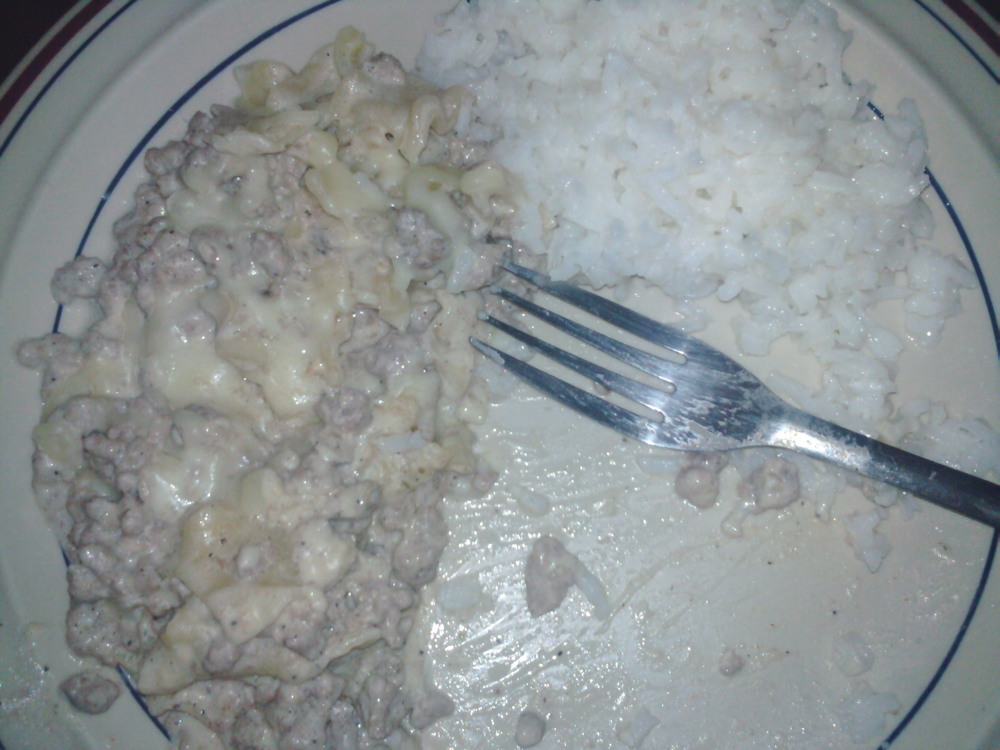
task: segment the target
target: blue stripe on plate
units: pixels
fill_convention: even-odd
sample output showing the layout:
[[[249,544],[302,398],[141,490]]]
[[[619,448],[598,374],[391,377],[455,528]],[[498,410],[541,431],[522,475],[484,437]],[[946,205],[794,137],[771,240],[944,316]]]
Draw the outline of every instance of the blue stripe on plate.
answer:
[[[995,83],[1000,84],[1000,76],[989,65],[965,40],[954,28],[937,13],[933,10],[922,0],[912,0],[925,11],[940,25],[964,47],[969,54],[992,79]]]
[[[172,739],[169,733],[156,716],[152,714],[148,707],[144,697],[134,684],[129,674],[120,664],[117,668],[118,674],[129,693],[152,722],[159,732],[168,740]]]
[[[170,119],[196,94],[207,84],[227,69],[240,57],[283,30],[327,7],[336,4],[340,0],[327,0],[289,18],[265,31],[228,56],[200,79],[170,106],[128,155],[103,193],[78,245],[75,256],[81,255],[91,233],[109,198],[133,163]],[[978,584],[966,615],[948,651],[931,679],[914,704],[895,728],[875,750],[886,750],[899,737],[926,702],[946,671],[964,638],[978,608],[995,559],[1000,534],[1000,530],[994,532]],[[999,357],[1000,353],[1000,330],[992,301],[974,249],[958,214],[939,182],[928,168],[927,173],[931,186],[943,204],[961,239],[977,277],[987,308]],[[938,16],[931,11],[919,0],[914,0],[960,41],[973,58],[997,81],[996,76],[979,56]],[[159,721],[149,712],[143,699],[123,671],[122,677],[128,689],[159,730],[169,738],[169,734]],[[874,114],[882,120],[884,114],[873,104],[868,104]],[[61,305],[56,315],[53,331],[58,329],[62,311]],[[111,23],[112,19],[87,40],[87,45]],[[45,94],[44,90],[36,99],[32,106]],[[72,62],[68,60],[59,73]],[[132,0],[126,8],[138,1]]]

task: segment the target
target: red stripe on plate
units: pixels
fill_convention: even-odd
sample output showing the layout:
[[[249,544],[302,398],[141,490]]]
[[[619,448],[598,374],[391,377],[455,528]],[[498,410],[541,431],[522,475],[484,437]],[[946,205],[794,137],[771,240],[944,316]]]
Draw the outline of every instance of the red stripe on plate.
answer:
[[[79,31],[104,8],[109,4],[112,0],[93,0],[83,7],[61,27],[27,64],[0,100],[0,123],[8,116],[16,104],[40,75],[45,68]]]
[[[1000,36],[974,8],[960,0],[941,0],[944,4],[964,22],[987,44],[994,53],[1000,56]]]

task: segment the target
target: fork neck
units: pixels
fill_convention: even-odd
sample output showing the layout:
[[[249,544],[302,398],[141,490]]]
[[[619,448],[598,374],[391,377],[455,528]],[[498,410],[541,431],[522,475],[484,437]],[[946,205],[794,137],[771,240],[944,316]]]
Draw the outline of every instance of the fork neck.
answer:
[[[789,406],[784,406],[778,413],[774,414],[769,426],[770,434],[763,439],[766,443],[774,447],[790,449],[868,475],[872,459],[870,448],[872,440],[864,435],[839,426],[833,423]]]
[[[892,485],[916,496],[1000,530],[1000,486],[983,479],[935,462],[838,426],[820,418],[790,408],[776,419],[769,444],[796,450],[826,461],[846,467],[866,476]]]

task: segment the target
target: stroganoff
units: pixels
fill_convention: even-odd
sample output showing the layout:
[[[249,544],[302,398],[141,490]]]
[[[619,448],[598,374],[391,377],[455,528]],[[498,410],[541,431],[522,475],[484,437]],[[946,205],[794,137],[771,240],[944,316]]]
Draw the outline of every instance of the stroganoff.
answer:
[[[394,57],[376,52],[359,32],[346,28],[299,72],[266,60],[237,69],[242,95],[235,108],[218,107],[193,119],[185,136],[145,155],[149,179],[136,191],[134,208],[114,227],[118,248],[110,262],[80,257],[57,272],[52,288],[61,304],[92,300],[100,315],[79,338],[56,332],[20,347],[21,361],[44,372],[44,418],[35,430],[35,487],[66,551],[71,598],[67,635],[73,652],[125,670],[181,747],[355,746],[355,742],[398,738],[448,712],[452,705],[406,648],[412,613],[434,573],[448,534],[439,505],[448,493],[466,496],[487,490],[495,475],[477,463],[467,423],[483,418],[485,392],[467,342],[483,299],[475,292],[490,276],[508,207],[508,178],[478,144],[456,139],[453,127],[468,114],[469,95],[457,88],[441,91],[405,72]],[[74,705],[103,711],[115,699],[106,679],[87,671],[63,686]]]

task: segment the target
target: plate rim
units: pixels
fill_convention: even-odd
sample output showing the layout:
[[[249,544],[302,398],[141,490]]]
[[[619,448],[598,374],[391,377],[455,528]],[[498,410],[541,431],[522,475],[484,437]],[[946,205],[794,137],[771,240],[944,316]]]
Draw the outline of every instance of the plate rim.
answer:
[[[22,128],[30,119],[36,104],[46,96],[64,71],[69,68],[88,45],[111,27],[124,13],[138,4],[141,0],[82,0],[33,51],[12,75],[16,82],[24,75],[34,70],[32,63],[48,54],[52,55],[23,90],[22,98],[33,91],[37,93],[9,132],[5,133],[6,122],[0,116],[0,157],[14,141]],[[161,116],[129,154],[105,191],[109,195],[119,184],[126,172],[175,113],[207,83],[229,68],[236,59],[286,27],[343,0],[323,0],[259,35],[242,47],[230,54],[196,83]],[[995,553],[1000,532],[995,529],[976,595],[976,605],[970,609],[947,657],[924,692],[929,696],[948,667],[974,617],[979,601],[988,581],[995,573]],[[995,342],[1000,355],[1000,334],[987,280],[979,267],[974,250],[969,242],[958,216],[954,215],[956,226],[966,245],[968,256],[975,267],[980,287],[988,305]],[[986,65],[981,56],[936,13],[930,10],[925,0],[902,0],[914,3],[925,10],[944,27],[972,54],[987,73],[1000,83],[1000,77]],[[912,716],[919,712],[925,699],[924,694],[884,743],[891,744],[908,725]],[[82,251],[105,204],[101,202],[76,248],[77,255]],[[8,259],[6,255],[0,257],[0,279],[4,274]],[[0,91],[4,97],[13,90],[9,78]],[[73,46],[94,24],[100,25],[77,46]],[[16,100],[6,114],[8,118],[15,113],[20,102]],[[940,0],[950,9],[951,5],[965,5],[954,0]],[[943,190],[938,193],[949,210],[951,205]],[[110,5],[110,18],[97,18]],[[71,27],[75,30],[64,39],[60,33]],[[92,14],[84,18],[83,13],[93,9]],[[61,53],[69,54],[69,59],[63,60]],[[200,0],[195,6],[209,4]],[[932,174],[932,185],[937,183]]]

